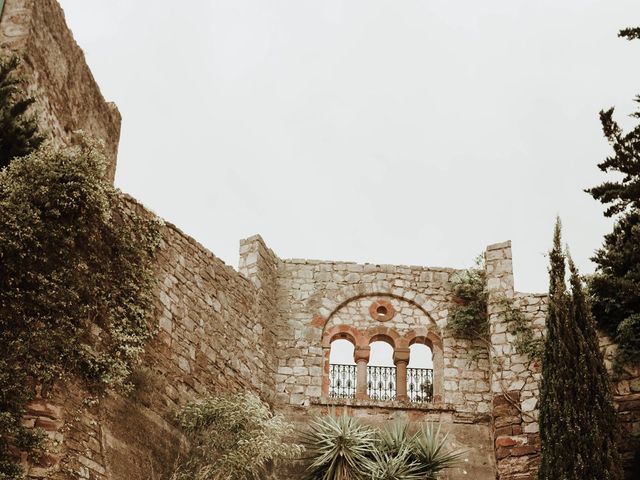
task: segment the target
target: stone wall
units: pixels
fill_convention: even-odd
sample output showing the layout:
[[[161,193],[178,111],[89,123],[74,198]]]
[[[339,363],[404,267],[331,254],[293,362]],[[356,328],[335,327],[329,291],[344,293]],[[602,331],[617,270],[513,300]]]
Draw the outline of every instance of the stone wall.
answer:
[[[41,116],[43,127],[48,131],[55,142],[70,145],[74,140],[74,132],[81,130],[104,142],[106,153],[110,163],[107,175],[109,180],[113,183],[120,132],[121,117],[115,104],[105,101],[86,63],[84,55],[66,24],[63,11],[56,0],[5,0],[0,19],[0,47],[5,47],[17,53],[22,59],[22,71],[28,82],[28,90],[36,99],[36,104]]]
[[[331,341],[335,336],[348,330],[362,334],[364,343],[355,347],[367,347],[371,339],[382,339],[397,347],[406,348],[413,337],[422,337],[439,341],[443,363],[437,366],[436,385],[441,395],[440,401],[452,404],[462,412],[485,414],[489,411],[487,356],[482,353],[482,346],[451,338],[446,328],[448,310],[451,304],[450,280],[456,271],[452,269],[314,261],[308,260],[284,260],[280,265],[278,306],[286,328],[279,340],[277,389],[279,402],[297,405],[308,405],[310,401],[321,396],[322,377]],[[388,321],[379,321],[371,316],[370,306],[380,301],[389,302],[395,313]]]
[[[487,462],[484,455],[491,448],[490,414],[492,397],[489,387],[488,355],[483,343],[453,338],[446,329],[448,312],[452,302],[451,279],[456,273],[454,269],[315,261],[309,260],[284,260],[279,263],[278,292],[278,306],[283,327],[277,346],[278,367],[276,382],[278,408],[287,411],[298,409],[310,413],[332,405],[342,406],[374,422],[383,422],[391,416],[388,412],[409,416],[412,421],[439,419],[447,430],[456,431],[460,438],[460,445],[468,449],[466,466],[473,465],[474,476],[479,479],[494,479],[494,461]],[[394,347],[398,386],[402,380],[401,364],[410,344],[415,341],[429,345],[433,352],[434,374],[434,402],[427,405],[412,404],[405,399],[390,401],[374,401],[365,399],[343,400],[328,397],[327,384],[331,342],[339,337],[354,342],[356,362],[366,369],[370,342],[382,340]],[[377,316],[376,308],[383,305],[387,314]],[[466,478],[462,470],[449,478]]]
[[[169,223],[162,227],[162,240],[154,266],[157,279],[155,308],[150,322],[157,333],[147,346],[142,363],[132,378],[137,388],[129,395],[110,394],[102,399],[92,398],[79,384],[65,385],[36,400],[29,410],[35,426],[45,426],[56,445],[55,454],[41,465],[33,466],[29,475],[60,479],[74,478],[124,480],[167,479],[185,442],[173,421],[173,414],[187,402],[205,395],[231,391],[254,391],[269,401],[274,390],[274,328],[269,314],[273,309],[275,296],[264,295],[275,290],[273,281],[274,265],[263,259],[249,267],[251,254],[245,259],[251,275],[247,278],[225,264],[195,241]],[[269,253],[261,238],[256,236],[242,243],[247,252]],[[151,215],[129,197],[123,197],[124,209]]]
[[[491,345],[490,350],[492,406],[494,443],[496,455],[497,476],[501,480],[534,479],[539,460],[538,405],[540,370],[539,365],[516,351],[513,343],[516,338],[509,331],[509,327],[505,313],[508,308],[520,309],[533,326],[536,335],[540,335],[544,326],[545,296],[514,293],[511,242],[489,245],[485,254],[485,264],[488,289],[489,293],[488,306]]]

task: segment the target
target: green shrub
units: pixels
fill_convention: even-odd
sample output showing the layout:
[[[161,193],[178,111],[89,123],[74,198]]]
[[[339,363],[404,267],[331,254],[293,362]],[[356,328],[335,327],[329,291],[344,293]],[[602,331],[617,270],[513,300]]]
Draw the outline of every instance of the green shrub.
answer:
[[[152,306],[152,287],[151,256],[159,241],[158,228],[155,222],[124,213],[118,191],[103,181],[106,163],[98,145],[85,139],[80,147],[65,149],[46,146],[25,157],[14,159],[9,166],[0,172],[0,352],[0,474],[15,478],[19,474],[8,445],[28,449],[37,443],[32,434],[20,426],[24,405],[31,399],[34,385],[41,385],[45,393],[53,383],[76,374],[94,388],[116,387],[126,388],[128,375],[151,333],[145,320]]]
[[[489,340],[489,326],[487,305],[488,295],[484,265],[484,258],[481,254],[476,260],[476,268],[472,268],[458,272],[452,280],[452,288],[454,296],[454,303],[450,311],[448,326],[454,336],[461,338]]]
[[[305,436],[305,446],[310,453],[311,463],[307,470],[306,480],[345,480],[349,479],[388,480],[425,480],[437,479],[445,469],[454,467],[464,452],[447,450],[447,435],[440,434],[440,427],[436,428],[431,424],[422,425],[416,434],[410,434],[408,423],[396,421],[386,429],[376,429],[364,426],[356,419],[346,415],[338,417],[332,414],[324,417],[315,418]]]
[[[233,395],[210,397],[189,404],[177,414],[178,421],[192,444],[188,457],[182,459],[172,477],[173,480],[252,480],[260,478],[267,473],[270,467],[286,459],[296,459],[300,454],[303,448],[297,444],[283,442],[283,438],[293,434],[293,426],[283,420],[282,416],[274,416],[267,405],[251,392]]]

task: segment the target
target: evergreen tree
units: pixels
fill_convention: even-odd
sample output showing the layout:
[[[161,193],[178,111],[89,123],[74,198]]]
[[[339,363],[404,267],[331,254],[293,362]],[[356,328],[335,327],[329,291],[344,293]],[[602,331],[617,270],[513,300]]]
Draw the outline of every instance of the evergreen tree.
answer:
[[[600,327],[614,338],[619,347],[618,352],[618,363],[640,362],[640,122],[626,134],[613,118],[614,108],[599,113],[604,134],[613,148],[613,154],[597,166],[604,172],[616,172],[621,174],[619,181],[607,181],[586,191],[606,206],[605,217],[619,215],[612,232],[605,237],[603,246],[598,250],[592,260],[597,264],[597,270],[590,282],[590,291],[592,296],[593,312]],[[640,28],[630,28],[620,31],[619,35],[630,40],[640,38]],[[640,120],[640,109],[631,115]],[[640,95],[634,100],[640,103]]]
[[[45,139],[44,135],[40,132],[37,117],[30,112],[32,104],[36,101],[33,97],[24,94],[22,87],[24,80],[16,73],[20,62],[17,56],[0,53],[0,170],[7,166],[13,158],[27,155],[39,147]]]
[[[616,420],[611,389],[602,354],[599,349],[595,325],[581,281],[573,262],[569,259],[571,289],[567,289],[565,282],[565,256],[561,247],[561,227],[559,219],[555,227],[553,247],[550,253],[550,274],[549,305],[546,321],[546,333],[542,364],[542,376],[540,398],[540,432],[542,448],[541,462],[538,474],[539,480],[618,480],[622,478],[619,458],[615,444],[616,430]]]

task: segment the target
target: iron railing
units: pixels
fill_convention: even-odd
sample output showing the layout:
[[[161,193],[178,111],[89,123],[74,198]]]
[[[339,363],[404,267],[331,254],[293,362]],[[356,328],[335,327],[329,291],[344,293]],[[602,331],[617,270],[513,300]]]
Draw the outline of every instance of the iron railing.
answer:
[[[356,365],[331,364],[329,374],[329,396],[335,398],[355,398],[356,388]]]
[[[367,394],[370,399],[384,401],[395,400],[397,396],[397,373],[395,367],[367,366]],[[355,398],[356,390],[357,369],[356,365],[330,364],[329,375],[329,396],[333,398]],[[407,368],[407,394],[410,402],[417,403],[427,403],[433,401],[433,370],[421,368]]]
[[[394,400],[396,397],[396,367],[367,366],[367,392],[370,399],[377,400]]]
[[[410,401],[417,403],[425,403],[433,401],[433,369],[415,368],[407,368],[407,393]]]

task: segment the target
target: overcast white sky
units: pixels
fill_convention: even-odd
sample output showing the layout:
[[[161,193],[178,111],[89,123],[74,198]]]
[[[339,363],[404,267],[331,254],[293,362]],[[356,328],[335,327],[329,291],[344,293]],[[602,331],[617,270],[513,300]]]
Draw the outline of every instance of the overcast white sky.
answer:
[[[632,98],[640,92],[640,41],[628,42],[616,37],[619,28],[640,25],[639,0],[344,0],[247,0],[199,1],[61,0],[69,23],[106,98],[116,102],[123,116],[116,185],[204,244],[227,263],[237,266],[238,240],[258,232],[280,257],[332,259],[361,262],[466,267],[487,244],[512,239],[516,287],[520,291],[547,291],[546,259],[555,215],[560,213],[565,226],[565,238],[584,273],[593,270],[589,257],[610,228],[599,204],[581,190],[605,179],[596,166],[610,151],[599,129],[598,110],[616,105],[621,120],[633,110]]]

